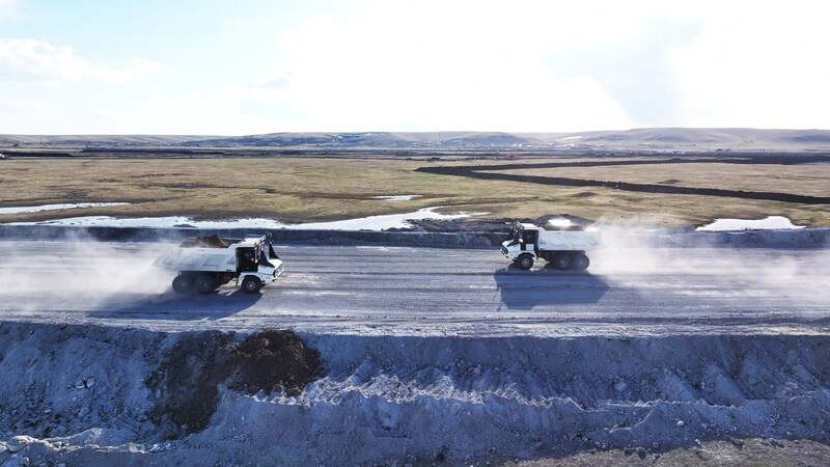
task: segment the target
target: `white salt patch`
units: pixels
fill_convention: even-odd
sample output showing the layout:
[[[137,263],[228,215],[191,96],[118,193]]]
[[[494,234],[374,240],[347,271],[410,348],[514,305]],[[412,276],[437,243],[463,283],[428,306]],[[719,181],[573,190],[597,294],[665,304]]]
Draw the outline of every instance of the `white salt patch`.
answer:
[[[120,202],[92,202],[88,203],[51,204],[34,206],[8,207],[4,208],[0,208],[0,215],[7,214],[32,213],[46,211],[75,209],[95,207],[105,207],[126,205],[130,203]]]
[[[379,199],[389,201],[408,201],[413,199],[422,195],[383,195],[381,196],[374,196],[373,199]]]
[[[108,216],[92,216],[61,219],[34,223],[30,222],[10,223],[14,225],[30,225],[93,226],[120,227],[153,227],[157,228],[190,227],[205,229],[229,229],[236,228],[269,229],[320,230],[341,230],[345,231],[364,230],[373,230],[378,231],[393,228],[403,228],[412,227],[408,220],[435,219],[456,219],[469,217],[473,215],[479,215],[483,213],[472,213],[442,214],[435,211],[438,207],[431,207],[408,213],[372,216],[361,218],[327,222],[291,224],[285,224],[273,219],[261,218],[254,218],[227,220],[195,220],[189,217],[181,216],[133,218],[116,218]]]
[[[696,231],[722,231],[745,230],[768,230],[791,229],[801,229],[805,226],[798,226],[793,224],[790,219],[782,216],[769,216],[763,219],[754,220],[744,219],[731,219],[727,218],[721,219],[717,219],[712,223],[702,226],[696,228]]]
[[[568,136],[570,137],[565,137],[560,139],[560,141],[572,141],[579,140],[583,138],[583,136]]]

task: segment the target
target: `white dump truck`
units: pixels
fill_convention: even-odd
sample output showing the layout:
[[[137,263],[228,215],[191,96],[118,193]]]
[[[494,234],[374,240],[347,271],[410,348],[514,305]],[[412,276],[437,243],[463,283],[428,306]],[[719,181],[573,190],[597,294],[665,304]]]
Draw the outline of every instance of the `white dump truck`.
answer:
[[[583,227],[576,225],[557,226],[552,224],[545,228],[529,223],[517,223],[510,234],[510,238],[502,243],[501,252],[519,268],[527,270],[531,269],[536,259],[541,258],[549,262],[554,268],[562,270],[575,270],[579,271],[587,269],[590,263],[586,251],[595,247],[599,244],[596,232],[586,231]]]
[[[161,257],[156,263],[162,267],[179,272],[172,282],[173,291],[184,293],[194,291],[205,294],[210,293],[220,286],[235,279],[237,284],[246,293],[256,293],[266,283],[275,281],[283,272],[283,264],[274,250],[273,246],[267,237],[236,239],[227,239],[216,236],[209,236],[186,240],[176,249]]]

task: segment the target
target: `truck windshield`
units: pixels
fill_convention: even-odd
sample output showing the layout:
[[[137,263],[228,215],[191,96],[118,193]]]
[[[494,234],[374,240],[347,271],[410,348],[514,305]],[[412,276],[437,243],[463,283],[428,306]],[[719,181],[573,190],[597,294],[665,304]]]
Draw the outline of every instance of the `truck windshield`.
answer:
[[[259,256],[259,265],[273,268],[274,266],[268,259],[266,255],[265,251],[260,251]]]
[[[530,245],[534,245],[537,243],[539,234],[537,230],[526,230],[522,229],[522,241],[526,244]]]
[[[257,263],[258,257],[255,248],[245,247],[237,250],[238,271],[257,271]]]

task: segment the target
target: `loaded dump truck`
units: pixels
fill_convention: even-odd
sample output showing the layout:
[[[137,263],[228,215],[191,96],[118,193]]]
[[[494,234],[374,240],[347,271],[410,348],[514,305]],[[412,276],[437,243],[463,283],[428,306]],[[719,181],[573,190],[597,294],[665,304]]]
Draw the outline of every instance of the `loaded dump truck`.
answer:
[[[577,225],[540,227],[534,224],[524,223],[517,223],[511,232],[510,238],[502,243],[501,252],[518,267],[525,270],[531,269],[536,259],[541,258],[550,263],[555,269],[581,271],[587,269],[590,263],[586,251],[596,247],[599,243],[595,232],[586,231],[582,226]]]
[[[160,267],[179,272],[172,282],[173,291],[180,293],[185,293],[193,291],[204,294],[210,293],[220,286],[235,279],[237,284],[246,293],[256,293],[266,283],[275,281],[283,272],[283,265],[267,237],[236,239],[227,239],[216,236],[209,236],[186,240],[176,249],[160,258],[157,263]]]

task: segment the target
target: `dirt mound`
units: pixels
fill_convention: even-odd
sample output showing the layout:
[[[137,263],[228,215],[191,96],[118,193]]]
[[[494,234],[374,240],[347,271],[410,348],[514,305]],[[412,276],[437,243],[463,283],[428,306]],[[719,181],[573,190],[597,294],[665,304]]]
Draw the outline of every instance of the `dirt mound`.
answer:
[[[305,386],[322,375],[322,366],[318,351],[306,346],[304,341],[292,331],[271,329],[252,334],[240,344],[234,340],[234,334],[215,332],[185,333],[165,355],[158,368],[146,379],[145,384],[155,393],[157,401],[149,416],[167,438],[174,439],[205,429],[219,402],[219,385],[227,381],[231,389],[242,390],[253,394],[261,390],[272,391],[282,391],[294,395],[299,394]]]
[[[213,235],[201,236],[184,240],[180,245],[180,247],[189,248],[217,248],[221,249],[226,248],[232,244],[241,241],[241,239],[232,239],[222,238],[215,234]]]
[[[279,330],[267,330],[249,336],[235,351],[236,372],[230,385],[232,389],[242,390],[253,394],[261,390],[272,391],[283,391],[290,395],[299,394],[305,386],[322,375],[322,367],[320,357],[317,351],[306,346],[304,341],[291,331]]]
[[[167,438],[177,438],[189,433],[199,431],[206,427],[218,403],[218,385],[230,375],[233,369],[231,362],[235,347],[232,335],[217,332],[183,334],[176,344],[168,351],[158,368],[145,380],[146,385],[154,391],[158,401],[148,416],[162,431]]]

